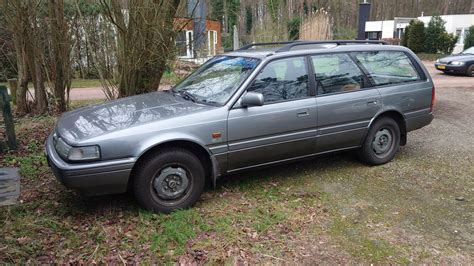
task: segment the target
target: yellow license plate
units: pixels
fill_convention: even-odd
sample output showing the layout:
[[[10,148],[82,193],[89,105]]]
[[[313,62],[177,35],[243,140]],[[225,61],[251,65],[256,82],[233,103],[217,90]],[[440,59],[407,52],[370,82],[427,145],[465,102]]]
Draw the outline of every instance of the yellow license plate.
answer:
[[[438,69],[442,69],[442,70],[446,69],[446,66],[444,65],[438,65],[437,67]]]

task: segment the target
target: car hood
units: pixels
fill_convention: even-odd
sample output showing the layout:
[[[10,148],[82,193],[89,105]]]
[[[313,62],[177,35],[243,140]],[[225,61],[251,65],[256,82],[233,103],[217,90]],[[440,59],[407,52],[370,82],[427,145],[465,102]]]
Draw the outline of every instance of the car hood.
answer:
[[[56,127],[57,134],[71,144],[76,144],[81,141],[120,130],[133,127],[137,127],[141,125],[203,111],[208,110],[215,107],[193,102],[185,99],[178,95],[171,92],[154,92],[120,99],[93,106],[81,108],[64,114],[59,120]]]
[[[442,58],[439,61],[442,63],[448,63],[452,61],[469,61],[474,60],[474,55],[466,54],[457,54],[459,55],[454,55]]]

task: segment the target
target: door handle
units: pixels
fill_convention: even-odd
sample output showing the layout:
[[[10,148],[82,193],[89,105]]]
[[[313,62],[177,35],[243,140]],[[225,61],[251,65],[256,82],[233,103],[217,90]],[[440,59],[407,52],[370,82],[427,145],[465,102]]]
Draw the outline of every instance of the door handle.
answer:
[[[367,101],[367,105],[377,105],[378,104],[377,100],[369,100],[371,101]]]
[[[309,115],[309,112],[307,111],[302,111],[304,112],[299,112],[297,113],[297,117],[304,117]]]

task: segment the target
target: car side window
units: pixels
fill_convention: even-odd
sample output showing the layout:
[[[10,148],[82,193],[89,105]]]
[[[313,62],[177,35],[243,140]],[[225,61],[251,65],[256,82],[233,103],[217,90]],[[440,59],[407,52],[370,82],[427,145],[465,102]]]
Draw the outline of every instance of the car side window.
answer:
[[[362,89],[364,86],[364,75],[348,54],[338,53],[336,54],[328,54],[313,56],[311,58],[314,69],[318,95],[330,94],[337,93],[355,91]]]
[[[370,52],[360,52],[354,53],[356,58],[363,67],[367,70],[369,77],[373,84],[378,86],[390,84],[395,84],[416,81],[421,79],[412,62],[404,52],[398,51],[374,51]]]
[[[257,92],[263,94],[265,103],[279,102],[282,101],[294,100],[308,97],[309,93],[308,78],[308,74],[306,66],[305,58],[301,57],[297,57],[295,58],[288,58],[274,61],[265,66],[248,89],[246,91]]]

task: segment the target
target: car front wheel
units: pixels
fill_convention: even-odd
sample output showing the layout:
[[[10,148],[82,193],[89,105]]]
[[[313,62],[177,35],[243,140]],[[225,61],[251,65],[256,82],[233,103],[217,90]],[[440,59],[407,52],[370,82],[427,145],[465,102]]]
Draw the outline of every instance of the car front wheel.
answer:
[[[392,119],[388,117],[383,117],[376,120],[369,130],[368,134],[358,154],[361,161],[371,165],[377,165],[384,164],[392,160],[399,148],[400,142],[400,130],[398,124]]]
[[[467,76],[474,77],[474,64],[471,64],[467,69],[467,73],[466,71]]]
[[[137,200],[140,205],[147,209],[157,212],[169,213],[175,210],[191,207],[200,197],[204,189],[205,183],[205,170],[200,160],[192,153],[187,150],[179,148],[172,148],[152,154],[148,156],[139,162],[134,172],[133,183],[134,193]]]

